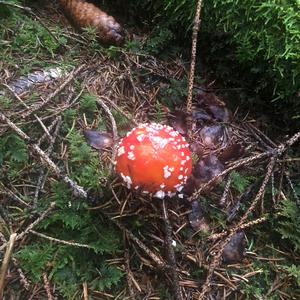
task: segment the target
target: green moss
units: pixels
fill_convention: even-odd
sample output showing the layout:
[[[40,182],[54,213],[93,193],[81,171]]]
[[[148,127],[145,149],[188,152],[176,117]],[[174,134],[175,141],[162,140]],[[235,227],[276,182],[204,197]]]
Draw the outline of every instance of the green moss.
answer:
[[[225,82],[234,85],[242,85],[253,92],[256,98],[262,97],[265,107],[273,107],[275,112],[286,118],[299,118],[300,105],[298,93],[300,89],[300,5],[298,0],[266,0],[260,1],[252,0],[248,1],[238,0],[213,0],[203,2],[199,43],[200,50],[198,60],[206,60],[210,70],[214,70],[217,77],[221,77]],[[190,45],[190,40],[182,42],[186,37],[190,38],[196,4],[196,0],[191,1],[183,0],[171,0],[155,1],[143,0],[137,6],[136,1],[129,1],[129,8],[135,5],[132,9],[133,13],[140,8],[148,11],[144,15],[151,14],[152,24],[155,28],[154,32],[159,31],[156,38],[160,41],[165,32],[171,29],[177,38],[181,39],[180,45]],[[158,50],[160,45],[155,39],[151,38],[152,42],[151,52],[156,45]],[[183,46],[182,53],[187,48]],[[256,105],[261,103],[255,100]]]

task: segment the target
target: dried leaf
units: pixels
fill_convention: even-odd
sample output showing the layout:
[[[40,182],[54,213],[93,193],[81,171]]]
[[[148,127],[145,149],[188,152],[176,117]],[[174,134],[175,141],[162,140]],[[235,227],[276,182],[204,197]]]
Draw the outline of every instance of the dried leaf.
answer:
[[[184,135],[187,133],[187,128],[186,115],[187,114],[182,111],[176,110],[175,111],[169,114],[168,117],[168,121],[170,126],[172,127],[181,134]]]
[[[244,155],[245,151],[245,150],[244,146],[240,144],[234,143],[235,144],[228,145],[218,156],[219,160],[223,163],[225,163],[231,160],[236,160],[240,158]]]
[[[183,189],[182,192],[183,194],[187,196],[191,196],[198,186],[199,185],[195,177],[191,174],[187,180],[186,184],[185,184]]]
[[[201,90],[196,96],[196,98],[197,106],[203,110],[208,114],[216,121],[227,122],[230,120],[231,114],[229,110],[226,107],[225,103],[218,98],[214,93],[210,92],[206,92]]]
[[[218,159],[215,155],[212,154],[200,159],[199,159],[193,167],[192,174],[188,179],[184,187],[182,192],[187,196],[191,196],[195,190],[200,188],[204,184],[211,180],[214,177],[221,173],[225,168],[224,166]],[[204,190],[205,193],[210,190],[223,179],[219,178],[219,179],[214,181],[209,187]]]
[[[197,158],[201,158],[204,154],[205,150],[203,145],[201,143],[197,142],[192,142],[190,145],[190,149],[192,153],[196,154],[199,157]]]
[[[199,123],[200,123],[200,126],[203,122],[204,123],[208,121],[212,121],[213,120],[212,116],[205,111],[206,110],[200,109],[198,109],[193,111],[193,120],[194,120]]]
[[[219,174],[224,170],[224,166],[215,155],[211,154],[201,159],[195,164],[193,168],[193,172],[192,172],[194,176],[199,182],[204,183],[205,183],[211,180],[211,179]]]
[[[113,140],[110,134],[103,132],[91,130],[84,130],[84,132],[83,132],[87,142],[90,146],[98,150],[102,150],[111,147],[113,144]]]
[[[223,251],[223,259],[224,263],[230,264],[237,263],[242,261],[245,255],[245,245],[246,247],[245,239],[245,235],[243,231],[240,231],[233,235],[229,242],[228,243],[225,247]]]
[[[189,217],[190,224],[192,228],[196,231],[203,231],[207,232],[209,229],[208,221],[207,220],[205,216],[205,213],[203,209],[198,201],[193,201],[191,204],[191,208],[192,210],[188,217]]]
[[[229,122],[231,114],[227,108],[222,106],[210,105],[208,106],[208,110],[216,121],[225,122]]]
[[[205,126],[200,130],[199,134],[203,143],[205,147],[212,149],[216,149],[217,147],[224,146],[227,142],[228,140],[225,127],[221,125],[214,125],[210,126]]]

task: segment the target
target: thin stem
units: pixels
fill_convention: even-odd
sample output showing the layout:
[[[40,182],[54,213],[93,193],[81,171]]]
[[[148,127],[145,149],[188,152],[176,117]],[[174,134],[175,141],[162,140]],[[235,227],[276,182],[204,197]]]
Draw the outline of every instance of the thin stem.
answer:
[[[186,109],[187,111],[188,116],[190,117],[190,116],[192,109],[192,98],[193,94],[194,78],[195,69],[196,61],[197,44],[197,40],[200,22],[200,16],[201,12],[202,0],[198,0],[196,8],[196,12],[194,20],[193,32],[192,37],[192,43],[191,60],[189,78],[188,92]],[[188,121],[188,127],[190,130],[191,123],[191,119],[189,117]]]

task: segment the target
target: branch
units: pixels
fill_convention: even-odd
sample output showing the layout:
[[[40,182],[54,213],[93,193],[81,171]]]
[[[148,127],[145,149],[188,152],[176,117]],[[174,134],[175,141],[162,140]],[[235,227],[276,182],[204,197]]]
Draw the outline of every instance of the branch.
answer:
[[[5,284],[5,280],[9,264],[13,249],[14,245],[17,235],[18,234],[14,233],[12,234],[11,235],[8,244],[8,246],[6,250],[1,268],[0,273],[0,299],[3,299],[4,289]]]
[[[85,66],[85,64],[82,64],[70,74],[64,82],[52,93],[42,102],[36,103],[29,107],[29,109],[25,110],[21,115],[22,118],[25,118],[32,114],[34,112],[41,109],[43,107],[48,103],[64,89],[82,70]]]
[[[236,162],[231,166],[211,179],[211,180],[204,184],[187,199],[191,202],[198,199],[202,192],[204,190],[218,179],[222,177],[232,171],[243,166],[254,162],[255,161],[268,157],[277,157],[282,155],[288,149],[294,144],[300,140],[300,130],[284,143],[272,149],[250,157],[242,159]]]
[[[78,242],[67,241],[51,237],[47,235],[37,232],[33,230],[30,230],[29,232],[37,236],[48,240],[52,242],[56,242],[58,243],[67,245],[77,247],[84,248],[93,249],[93,247],[89,245],[85,244],[77,243]]]
[[[53,170],[57,177],[61,178],[66,184],[72,188],[73,192],[76,192],[76,196],[86,199],[87,199],[87,192],[80,186],[69,177],[62,172],[50,158],[37,144],[31,143],[31,141],[30,137],[11,121],[2,113],[0,111],[0,121],[4,122],[29,144],[33,151],[39,156],[43,163],[45,163],[49,168]]]
[[[251,205],[238,223],[230,232],[226,239],[222,242],[217,250],[217,254],[214,256],[212,261],[209,267],[209,271],[201,292],[198,299],[205,299],[205,295],[210,291],[211,287],[211,281],[214,274],[215,269],[220,265],[222,258],[223,252],[225,247],[231,239],[233,235],[235,235],[238,230],[240,230],[243,224],[250,214],[254,209],[259,200],[263,197],[265,190],[267,184],[273,172],[274,167],[276,162],[276,158],[272,157],[268,165],[266,174],[259,190],[254,200]]]
[[[111,160],[110,169],[110,173],[113,171],[114,163],[116,156],[117,142],[118,138],[118,134],[116,122],[108,106],[99,98],[97,98],[97,102],[107,114],[108,115],[111,122],[113,137],[113,143]]]
[[[31,140],[27,134],[25,133],[2,113],[0,111],[0,120],[7,124],[10,128],[14,130],[19,136],[25,140],[39,157],[49,168],[53,170],[57,177],[62,179],[71,189],[75,197],[82,198],[88,200],[88,195],[84,188],[80,186],[74,181],[62,172],[42,149],[36,144],[31,143]],[[161,269],[167,268],[167,264],[161,259],[143,243],[137,238],[127,229],[121,224],[117,220],[111,219],[106,213],[102,212],[103,215],[117,226],[123,231],[127,234],[127,236],[141,248],[157,265]],[[32,228],[28,229],[31,230]]]
[[[167,253],[170,266],[170,270],[173,282],[172,281],[172,285],[174,292],[174,299],[177,300],[183,300],[183,298],[179,283],[179,279],[177,271],[177,266],[175,254],[174,249],[172,245],[172,229],[168,215],[165,198],[164,200],[163,198],[162,203],[163,217],[165,225],[165,240],[167,249]]]
[[[193,32],[192,37],[192,45],[191,60],[189,78],[188,93],[187,100],[187,104],[186,108],[188,116],[188,128],[191,129],[191,120],[190,115],[192,111],[192,99],[193,93],[194,77],[196,61],[197,44],[197,40],[200,22],[200,16],[201,12],[202,0],[198,0],[196,8],[196,12],[194,20]]]
[[[46,210],[33,222],[23,231],[19,234],[17,235],[15,239],[16,241],[21,239],[39,223],[43,220],[44,220],[47,215],[55,208],[55,202],[52,202],[48,208],[47,210]],[[8,244],[9,246],[9,242],[7,243],[3,243],[1,247],[0,246],[0,251],[2,251]],[[0,298],[1,300],[1,296]]]
[[[48,299],[49,300],[54,300],[54,297],[52,295],[50,283],[46,272],[44,272],[42,276],[43,278],[44,283],[44,287],[46,291]]]

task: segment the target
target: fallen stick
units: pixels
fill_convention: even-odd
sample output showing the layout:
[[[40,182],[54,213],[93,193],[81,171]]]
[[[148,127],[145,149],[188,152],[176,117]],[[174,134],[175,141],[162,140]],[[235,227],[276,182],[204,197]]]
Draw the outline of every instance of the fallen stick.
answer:
[[[31,106],[26,110],[21,113],[21,117],[24,118],[28,117],[30,115],[34,112],[41,109],[43,107],[48,103],[64,89],[76,76],[76,75],[80,73],[85,66],[85,64],[82,64],[70,74],[64,82],[52,93],[42,102],[36,103]]]
[[[113,136],[113,143],[114,141],[112,148],[111,163],[109,169],[110,174],[113,172],[115,159],[116,159],[117,144],[118,138],[118,134],[116,122],[113,115],[110,110],[108,106],[106,105],[102,99],[98,98],[97,97],[97,102],[102,108],[105,111],[109,118],[111,123]]]
[[[193,30],[192,37],[192,43],[191,60],[189,76],[188,91],[186,109],[188,116],[188,127],[190,130],[191,126],[191,119],[190,115],[192,112],[192,100],[193,94],[194,78],[196,62],[197,41],[198,34],[200,22],[200,16],[201,12],[202,0],[198,0],[196,8],[196,14],[195,14]]]
[[[61,178],[66,184],[72,188],[73,192],[75,192],[77,197],[81,197],[85,199],[87,199],[87,192],[80,186],[69,177],[62,172],[58,167],[42,149],[36,144],[31,142],[31,141],[30,137],[11,121],[2,113],[0,111],[0,120],[4,122],[29,144],[30,148],[39,156],[43,163],[45,163],[52,170],[53,170],[57,177]]]
[[[44,220],[47,215],[55,208],[55,202],[52,202],[48,208],[33,222],[23,231],[15,237],[15,241],[22,239],[27,233],[33,229],[33,227],[34,227],[43,220]],[[9,246],[9,242],[5,243],[3,243],[0,248],[0,252],[1,251],[6,247]]]
[[[12,233],[8,242],[8,246],[6,250],[1,268],[0,273],[0,299],[3,299],[4,292],[5,280],[9,264],[13,249],[14,245],[17,235],[18,234],[14,233],[13,234]]]
[[[272,149],[240,160],[236,162],[231,166],[211,179],[211,180],[204,184],[189,197],[187,200],[191,202],[198,199],[202,192],[209,186],[218,179],[224,176],[230,172],[241,167],[252,163],[260,159],[262,159],[270,157],[280,157],[287,149],[300,140],[300,130],[284,143],[280,144],[279,146],[275,147]]]
[[[263,197],[265,190],[267,184],[273,172],[276,162],[276,158],[272,157],[268,165],[266,174],[258,192],[256,196],[251,205],[235,227],[231,230],[229,234],[225,239],[225,240],[221,242],[220,246],[218,248],[217,254],[213,258],[211,264],[210,263],[208,274],[198,299],[201,300],[205,299],[206,294],[210,291],[212,286],[211,283],[215,270],[220,264],[222,259],[223,252],[225,247],[231,239],[234,234],[239,230],[240,230],[246,220],[250,214],[254,209],[259,200]]]
[[[0,111],[0,121],[4,122],[22,138],[27,142],[32,149],[49,168],[54,171],[57,177],[61,179],[70,187],[73,192],[73,196],[81,198],[88,200],[88,195],[84,188],[80,186],[74,181],[60,170],[44,151],[36,144],[32,143],[28,135],[25,133],[2,113]],[[123,231],[125,232],[130,239],[134,242],[155,262],[159,268],[163,269],[168,267],[166,263],[161,259],[143,243],[136,237],[127,229],[120,223],[116,220],[112,219],[103,212],[101,213],[106,217]],[[30,228],[26,233],[30,231],[33,228]]]
[[[167,253],[168,258],[170,267],[170,271],[172,279],[172,286],[175,300],[183,300],[183,297],[179,283],[179,277],[177,271],[177,266],[175,254],[174,249],[172,243],[172,229],[168,215],[167,206],[165,199],[163,199],[162,202],[162,207],[163,217],[165,228],[165,238]]]

